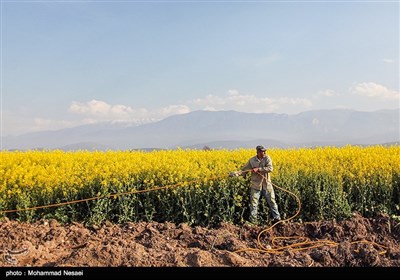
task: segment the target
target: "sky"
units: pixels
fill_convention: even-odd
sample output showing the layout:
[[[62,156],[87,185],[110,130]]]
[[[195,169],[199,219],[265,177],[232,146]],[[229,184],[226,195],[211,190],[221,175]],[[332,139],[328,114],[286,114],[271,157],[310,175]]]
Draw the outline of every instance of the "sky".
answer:
[[[400,108],[399,53],[399,1],[41,1],[1,0],[1,135],[6,136],[46,130],[55,130],[87,124],[110,122],[132,125],[160,120],[169,116],[199,110],[233,110],[243,112],[293,114],[313,110],[344,108],[365,111]]]

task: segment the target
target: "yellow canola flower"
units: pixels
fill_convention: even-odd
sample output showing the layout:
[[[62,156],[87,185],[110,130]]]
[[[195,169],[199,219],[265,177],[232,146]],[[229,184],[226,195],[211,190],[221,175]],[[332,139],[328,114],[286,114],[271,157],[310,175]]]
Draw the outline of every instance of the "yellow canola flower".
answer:
[[[254,149],[219,150],[204,151],[200,150],[179,149],[177,150],[163,150],[150,152],[140,151],[113,151],[99,152],[79,151],[75,152],[53,151],[2,151],[0,167],[0,198],[4,200],[25,193],[32,195],[74,195],[80,190],[90,189],[97,185],[106,188],[111,186],[120,189],[150,188],[156,186],[164,186],[193,181],[190,185],[198,187],[204,185],[218,185],[222,180],[226,180],[229,172],[237,170],[243,166],[249,158],[255,155]],[[271,174],[272,178],[293,178],[320,173],[330,174],[341,180],[347,178],[361,186],[371,184],[377,187],[392,187],[393,174],[400,174],[400,146],[373,146],[369,147],[351,146],[339,147],[285,149],[268,149],[267,153],[271,156],[274,166],[274,170]]]

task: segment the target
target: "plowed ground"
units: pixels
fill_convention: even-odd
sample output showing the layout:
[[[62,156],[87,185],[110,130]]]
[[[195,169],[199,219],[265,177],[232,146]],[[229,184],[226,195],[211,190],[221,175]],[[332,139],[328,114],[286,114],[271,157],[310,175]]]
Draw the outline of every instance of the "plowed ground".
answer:
[[[23,223],[4,219],[0,221],[0,266],[7,267],[256,267],[270,267],[274,266],[299,267],[400,267],[400,223],[384,215],[369,219],[357,215],[350,219],[342,221],[328,221],[301,223],[291,222],[276,226],[262,234],[259,245],[257,239],[258,233],[269,226],[258,226],[223,224],[216,228],[190,227],[185,224],[160,223],[154,222],[127,223],[119,225],[107,222],[97,227],[86,227],[79,223],[74,223],[63,225],[54,220],[43,220],[33,223]],[[267,253],[250,250],[234,253],[234,251],[246,248],[257,248],[270,246],[274,249],[302,241],[298,238],[286,239],[295,236],[301,236],[311,241],[324,240],[331,241],[330,245],[315,243],[318,247],[300,250],[284,249],[276,253],[271,250]],[[270,242],[272,237],[287,237],[275,243]],[[351,242],[365,240],[370,242],[351,243]]]

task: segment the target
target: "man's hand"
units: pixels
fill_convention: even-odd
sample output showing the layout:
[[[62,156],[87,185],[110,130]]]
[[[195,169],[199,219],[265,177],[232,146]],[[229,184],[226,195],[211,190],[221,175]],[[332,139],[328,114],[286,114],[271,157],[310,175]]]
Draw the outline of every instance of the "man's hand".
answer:
[[[256,173],[259,172],[259,168],[254,168],[253,167],[252,172]]]

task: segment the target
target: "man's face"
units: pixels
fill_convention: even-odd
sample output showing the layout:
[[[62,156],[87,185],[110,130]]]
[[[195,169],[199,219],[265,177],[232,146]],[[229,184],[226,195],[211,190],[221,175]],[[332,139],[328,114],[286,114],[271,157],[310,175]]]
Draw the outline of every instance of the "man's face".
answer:
[[[257,151],[257,156],[258,158],[262,158],[265,157],[266,153],[266,151],[258,150]]]

